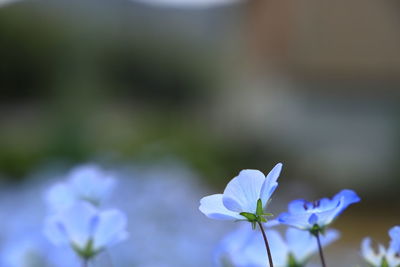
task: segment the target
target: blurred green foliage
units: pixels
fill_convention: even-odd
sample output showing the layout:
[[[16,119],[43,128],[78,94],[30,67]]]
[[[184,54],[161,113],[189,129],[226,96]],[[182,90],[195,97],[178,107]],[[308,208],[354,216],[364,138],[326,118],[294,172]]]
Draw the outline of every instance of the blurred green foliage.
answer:
[[[139,162],[152,162],[169,157],[175,157],[185,161],[208,177],[211,182],[218,184],[231,176],[225,170],[235,170],[243,166],[253,166],[269,157],[267,152],[255,145],[233,143],[209,131],[197,114],[202,108],[206,108],[210,95],[214,93],[219,82],[218,54],[194,42],[183,39],[176,35],[170,36],[151,27],[141,31],[137,25],[130,30],[131,16],[118,18],[111,12],[106,13],[98,12],[96,17],[83,7],[77,13],[63,4],[42,6],[27,2],[0,9],[0,81],[2,110],[0,140],[0,170],[5,177],[21,178],[36,166],[59,159],[72,163],[91,160],[101,155],[111,155],[112,160],[135,160]]]

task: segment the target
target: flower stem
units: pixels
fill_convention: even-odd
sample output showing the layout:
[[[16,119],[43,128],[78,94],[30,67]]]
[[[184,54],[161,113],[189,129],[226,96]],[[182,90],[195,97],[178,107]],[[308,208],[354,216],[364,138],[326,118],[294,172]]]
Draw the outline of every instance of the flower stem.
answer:
[[[322,248],[320,239],[320,235],[318,231],[315,235],[315,236],[317,240],[319,251],[320,256],[322,265],[324,267],[326,267],[326,265],[324,257]]]
[[[257,222],[259,226],[262,233],[265,244],[265,246],[267,251],[269,263],[269,266],[272,267],[274,266],[273,263],[272,257],[269,245],[266,234],[263,227],[261,222]]]
[[[84,259],[82,263],[82,267],[88,267],[89,265],[88,264],[88,260],[86,259]]]

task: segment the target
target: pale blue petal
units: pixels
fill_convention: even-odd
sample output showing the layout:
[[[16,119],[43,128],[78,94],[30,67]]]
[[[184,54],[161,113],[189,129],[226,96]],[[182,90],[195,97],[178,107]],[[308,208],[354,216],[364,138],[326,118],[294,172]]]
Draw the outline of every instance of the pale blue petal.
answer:
[[[115,186],[115,180],[111,173],[104,171],[96,165],[83,165],[72,170],[69,176],[71,186],[76,193],[78,197],[85,200],[90,201],[96,204],[100,204],[103,200],[108,198]]]
[[[264,207],[267,205],[270,198],[277,187],[278,186],[277,179],[278,179],[282,169],[282,163],[279,163],[275,165],[275,166],[269,173],[266,177],[262,186],[261,191],[261,195],[262,203]]]
[[[63,183],[57,183],[48,190],[45,195],[45,200],[50,209],[53,211],[61,210],[67,208],[72,205],[75,201],[76,197],[73,191],[67,184]]]
[[[311,256],[317,249],[317,242],[315,237],[308,231],[301,230],[294,228],[288,228],[286,232],[286,238],[287,244],[291,253],[298,263],[302,263],[307,260],[307,258]]]
[[[372,248],[371,243],[372,243],[371,238],[367,237],[369,238],[364,238],[361,245],[361,253],[363,257],[367,262],[373,266],[380,266],[382,261],[382,259],[385,254],[385,250],[383,246],[379,244],[379,250],[377,254]]]
[[[263,173],[257,170],[244,170],[239,173],[239,175],[230,181],[224,191],[223,196],[223,203],[226,208],[232,211],[239,212],[247,212],[254,213],[256,212],[257,202],[260,197],[261,188],[265,180],[265,177]]]
[[[125,214],[118,210],[108,210],[103,212],[99,213],[98,217],[98,221],[95,227],[93,235],[93,245],[95,251],[111,246],[127,238],[129,234],[126,232],[127,220]]]
[[[318,247],[316,238],[309,231],[305,231],[294,228],[289,228],[286,233],[286,238],[289,249],[292,254],[298,263],[304,263],[314,254],[318,252]],[[325,235],[321,235],[321,240],[322,246],[328,245],[339,238],[339,232],[336,230],[328,230]]]
[[[65,229],[64,225],[62,224],[57,216],[51,216],[45,219],[44,228],[43,230],[44,234],[50,241],[51,242],[56,245],[66,245],[70,243],[69,238]]]
[[[239,214],[240,213],[230,211],[223,205],[222,198],[223,198],[222,194],[216,194],[204,197],[200,200],[200,205],[199,210],[208,217],[213,219],[224,220],[231,220],[244,219],[244,217]]]
[[[321,240],[322,246],[326,246],[334,242],[340,238],[340,232],[338,230],[332,229],[330,229],[325,232],[326,233],[321,235]]]
[[[235,266],[269,266],[268,261],[266,254],[264,241],[260,232],[258,231],[254,231],[253,239],[248,241],[247,245],[240,250],[236,252],[237,254],[235,258]],[[288,254],[288,249],[286,244],[279,233],[274,230],[267,230],[266,233],[270,246],[274,264],[274,266],[287,266]]]
[[[318,210],[322,211],[326,210],[330,210],[336,208],[338,205],[339,200],[340,202],[340,198],[336,198],[337,194],[334,198],[335,199],[323,198],[317,201],[318,206]]]
[[[308,213],[298,214],[282,213],[278,218],[279,222],[288,225],[301,229],[306,230],[310,229],[313,226],[311,225],[310,225],[308,221],[311,214]]]
[[[360,199],[354,191],[348,190],[343,190],[336,195],[332,201],[334,203],[338,206],[330,210],[328,210],[318,213],[319,219],[318,225],[322,226],[327,225],[329,224],[345,210],[349,205],[360,201]]]
[[[389,231],[389,236],[391,237],[390,246],[389,248],[397,253],[400,253],[400,226],[394,226],[396,227],[392,227]]]
[[[341,191],[336,195],[335,194],[334,200],[336,201],[340,200],[342,203],[341,209],[338,215],[351,204],[359,202],[361,199],[353,190],[345,189]]]
[[[297,214],[304,213],[306,212],[306,208],[310,203],[307,201],[302,199],[298,199],[298,200],[291,201],[288,205],[288,209],[289,213],[293,214]]]
[[[92,223],[93,218],[97,215],[97,211],[90,205],[84,202],[80,202],[75,204],[69,208],[61,212],[57,215],[59,227],[63,228],[70,242],[81,248],[84,248],[91,237],[93,231],[91,221]]]

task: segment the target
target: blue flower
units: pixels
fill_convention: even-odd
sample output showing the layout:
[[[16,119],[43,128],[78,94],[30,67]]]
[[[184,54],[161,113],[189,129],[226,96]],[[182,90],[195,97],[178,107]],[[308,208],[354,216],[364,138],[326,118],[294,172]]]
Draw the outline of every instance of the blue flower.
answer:
[[[391,238],[390,246],[391,250],[395,251],[396,253],[400,254],[400,226],[395,226],[389,230],[389,235]]]
[[[265,210],[269,200],[278,185],[277,180],[280,174],[283,165],[279,162],[270,172],[267,176],[257,170],[242,170],[237,177],[233,178],[228,184],[222,194],[216,194],[204,197],[200,201],[200,211],[210,218],[221,220],[229,220],[248,219],[245,215],[257,214],[257,211],[261,212],[260,209]]]
[[[269,266],[265,254],[265,249],[261,235],[247,227],[242,227],[225,237],[217,248],[214,257],[215,265],[219,267],[225,266],[244,267],[262,267]],[[266,232],[269,238],[274,264],[277,267],[304,266],[309,260],[312,255],[318,252],[318,247],[314,237],[311,233],[293,228],[289,228],[286,232],[284,239],[279,232],[275,230],[269,229]],[[339,232],[335,230],[328,230],[325,235],[320,239],[324,247],[339,238]]]
[[[400,256],[399,252],[400,234],[400,226],[395,226],[389,230],[389,235],[391,239],[389,246],[387,249],[382,245],[378,243],[378,250],[377,252],[372,248],[371,243],[372,243],[371,238],[368,237],[363,239],[361,246],[361,253],[365,261],[374,267],[396,267],[400,266]]]
[[[105,249],[127,238],[126,226],[127,222],[126,216],[118,210],[111,210],[99,211],[91,205],[85,202],[80,202],[48,218],[45,225],[45,235],[56,245],[69,245],[82,259],[87,260],[92,258]]]
[[[102,170],[99,166],[91,164],[79,166],[71,170],[67,177],[67,181],[58,183],[52,186],[46,193],[45,198],[48,205],[51,209],[57,211],[57,210],[67,208],[75,203],[75,202],[83,200],[97,206],[101,204],[110,196],[115,184],[115,180],[112,173]]]
[[[290,203],[289,204],[287,213],[282,213],[277,219],[282,223],[304,230],[322,230],[327,226],[332,223],[334,219],[344,211],[349,205],[360,201],[360,199],[354,191],[345,189],[335,195],[332,199],[324,198],[313,202],[309,202],[303,199],[295,200]]]

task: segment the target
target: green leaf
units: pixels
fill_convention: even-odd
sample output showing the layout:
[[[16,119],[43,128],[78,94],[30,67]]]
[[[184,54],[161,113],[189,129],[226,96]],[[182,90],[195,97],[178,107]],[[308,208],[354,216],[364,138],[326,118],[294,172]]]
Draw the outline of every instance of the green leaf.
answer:
[[[256,222],[257,220],[257,216],[254,214],[246,212],[241,212],[240,215],[244,216],[248,221],[252,222]]]
[[[258,199],[257,204],[256,214],[259,216],[261,216],[263,213],[262,200],[260,199]]]

